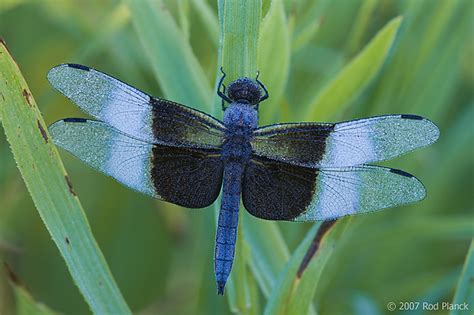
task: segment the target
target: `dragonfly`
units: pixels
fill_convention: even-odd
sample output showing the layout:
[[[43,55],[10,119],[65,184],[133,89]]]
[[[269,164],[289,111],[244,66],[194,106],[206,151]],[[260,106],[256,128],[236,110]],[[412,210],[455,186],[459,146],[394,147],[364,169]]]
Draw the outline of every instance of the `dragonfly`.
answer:
[[[422,183],[414,176],[402,170],[367,164],[391,159],[418,148],[434,143],[439,138],[439,130],[433,122],[420,116],[409,114],[386,115],[336,123],[282,123],[258,127],[258,106],[270,95],[260,80],[242,77],[224,86],[224,70],[216,92],[222,98],[223,121],[184,105],[149,95],[119,80],[92,68],[76,64],[63,64],[50,69],[48,79],[52,86],[95,119],[67,118],[56,122],[49,127],[54,143],[89,165],[132,189],[158,199],[188,208],[203,208],[211,205],[222,194],[215,241],[214,266],[218,294],[222,295],[233,264],[239,215],[240,201],[250,214],[260,219],[302,222],[334,220],[340,217],[364,213],[420,201],[427,195]]]

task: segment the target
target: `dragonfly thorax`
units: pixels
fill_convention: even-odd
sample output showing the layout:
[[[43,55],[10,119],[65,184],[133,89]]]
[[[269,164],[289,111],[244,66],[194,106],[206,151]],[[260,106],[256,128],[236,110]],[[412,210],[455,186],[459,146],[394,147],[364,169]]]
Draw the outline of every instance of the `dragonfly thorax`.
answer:
[[[224,143],[222,148],[224,160],[238,160],[245,163],[250,157],[252,151],[250,142],[252,137],[253,131],[257,126],[258,122],[258,113],[255,107],[247,104],[233,102],[224,112],[224,123],[226,127],[225,138]]]
[[[258,123],[258,113],[255,107],[248,104],[243,103],[233,102],[229,106],[224,113],[224,122],[225,126],[229,129],[235,129],[233,128],[242,129],[248,129],[251,131],[257,127]]]

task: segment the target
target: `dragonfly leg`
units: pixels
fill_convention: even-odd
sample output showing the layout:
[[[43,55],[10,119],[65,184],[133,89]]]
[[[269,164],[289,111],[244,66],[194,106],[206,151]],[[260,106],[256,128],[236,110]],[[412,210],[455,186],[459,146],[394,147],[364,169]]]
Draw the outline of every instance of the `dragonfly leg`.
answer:
[[[260,73],[261,72],[257,71],[256,81],[263,90],[265,94],[259,99],[259,102],[261,102],[267,99],[268,99],[269,96],[268,91],[263,83],[261,83],[258,79]]]
[[[222,76],[219,82],[217,90],[217,94],[222,98],[222,104],[223,110],[225,109],[224,106],[224,101],[230,103],[232,103],[232,101],[225,93],[225,86],[223,83],[226,76],[225,71],[224,73],[222,66],[220,69],[223,75]],[[221,92],[221,86],[223,86],[223,92]]]

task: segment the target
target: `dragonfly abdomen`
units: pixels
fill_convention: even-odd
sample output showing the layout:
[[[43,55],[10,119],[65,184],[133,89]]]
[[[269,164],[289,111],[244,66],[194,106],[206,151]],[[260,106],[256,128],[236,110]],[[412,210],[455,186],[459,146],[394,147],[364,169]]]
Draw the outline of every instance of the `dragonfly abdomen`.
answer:
[[[218,220],[218,224],[216,237],[215,256],[215,272],[218,289],[218,294],[223,294],[225,285],[231,270],[234,257],[237,233],[241,188],[241,180],[243,172],[243,164],[230,161],[225,164],[224,172],[223,191],[220,211]]]

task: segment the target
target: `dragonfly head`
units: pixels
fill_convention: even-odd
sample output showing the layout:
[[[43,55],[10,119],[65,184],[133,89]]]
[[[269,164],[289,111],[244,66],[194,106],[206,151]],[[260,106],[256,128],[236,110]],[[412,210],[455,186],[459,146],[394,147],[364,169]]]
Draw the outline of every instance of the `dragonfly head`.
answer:
[[[254,105],[258,104],[261,98],[262,94],[259,85],[249,78],[243,77],[236,80],[229,84],[228,89],[228,97],[232,100],[236,102],[249,104]]]

